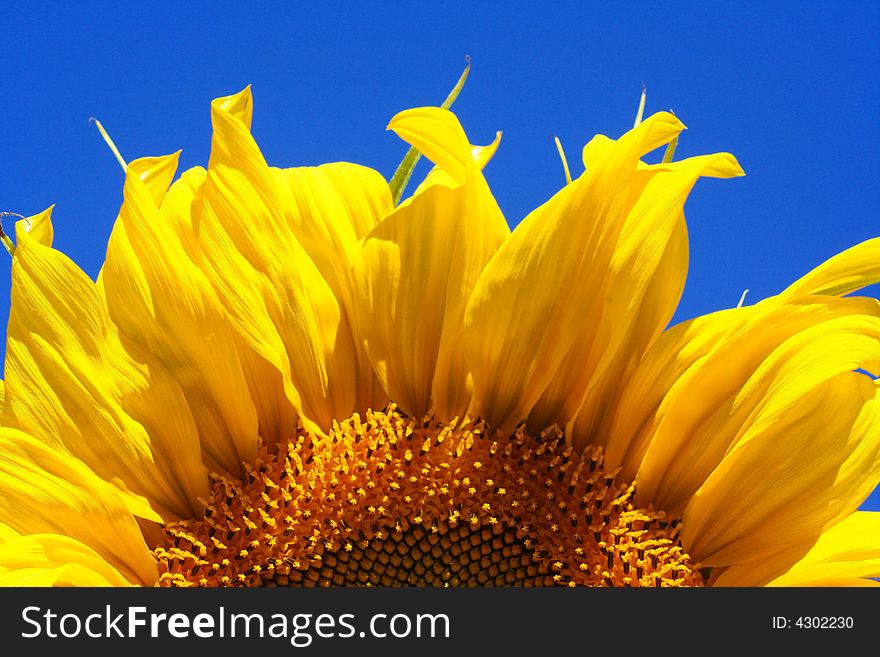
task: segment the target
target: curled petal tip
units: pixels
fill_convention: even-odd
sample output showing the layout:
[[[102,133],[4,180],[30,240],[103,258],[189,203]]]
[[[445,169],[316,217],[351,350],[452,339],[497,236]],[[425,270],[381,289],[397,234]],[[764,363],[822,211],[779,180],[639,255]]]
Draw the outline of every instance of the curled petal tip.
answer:
[[[721,153],[722,159],[716,167],[721,170],[725,177],[733,178],[734,177],[741,177],[746,175],[745,172],[735,156],[730,153]]]
[[[687,126],[671,111],[658,111],[650,116],[645,122],[650,121],[658,122],[670,126],[678,131],[686,130]]]
[[[217,98],[212,101],[211,106],[212,116],[223,116],[232,117],[241,122],[250,130],[253,111],[253,100],[251,92],[251,85],[249,84],[238,92],[230,95]]]
[[[682,130],[687,130],[687,127],[676,114],[672,109],[670,109],[660,113],[672,118],[671,119],[671,122],[678,126]]]
[[[249,84],[238,92],[216,98],[211,104],[226,110],[234,110],[249,103],[252,95],[251,90],[251,85]]]

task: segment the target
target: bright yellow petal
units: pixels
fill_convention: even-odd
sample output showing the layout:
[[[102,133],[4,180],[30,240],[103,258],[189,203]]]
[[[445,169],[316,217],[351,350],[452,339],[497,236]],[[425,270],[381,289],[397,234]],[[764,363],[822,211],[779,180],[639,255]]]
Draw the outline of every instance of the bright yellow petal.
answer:
[[[40,440],[14,429],[0,428],[0,522],[21,534],[59,534],[73,538],[96,551],[102,559],[121,572],[128,581],[152,586],[157,577],[155,562],[146,547],[136,521],[115,489],[102,481],[79,460],[47,446]],[[3,543],[3,548],[14,543],[15,539]],[[8,568],[8,562],[0,558],[0,564]],[[97,560],[85,562],[94,566]]]
[[[296,431],[300,418],[300,413],[290,400],[291,383],[284,377],[277,367],[255,351],[240,337],[237,348],[250,394],[250,400],[256,408],[260,435],[267,444],[273,444],[288,439]],[[309,422],[308,418],[303,418],[305,423]]]
[[[147,354],[126,351],[99,298],[94,283],[65,256],[20,231],[12,269],[12,299],[8,333],[6,369],[6,414],[15,417],[15,425],[82,459],[106,481],[114,483],[124,492],[133,512],[158,521],[164,516],[189,516],[201,508],[197,498],[208,492],[207,472],[202,464],[195,425],[179,387],[167,371]]]
[[[862,579],[880,577],[880,512],[856,512],[823,532],[813,546],[799,559],[789,551],[776,555],[734,565],[726,569],[713,583],[718,586],[756,586],[766,584],[770,586],[827,586],[858,585],[872,580]]]
[[[664,336],[655,327],[666,326],[670,317],[671,300],[680,296],[687,270],[689,244],[686,224],[682,215],[665,247],[642,299],[641,305],[632,316],[632,322],[626,335],[618,335],[622,342],[614,349],[606,349],[607,366],[599,368],[602,373],[592,381],[583,404],[567,428],[567,434],[574,445],[594,444],[622,453],[626,446],[621,435],[613,431],[612,426],[623,395],[630,385],[640,385],[636,380],[638,370],[649,352],[649,347]],[[610,341],[616,344],[617,338],[611,330]],[[603,322],[611,328],[615,325],[603,318]],[[631,415],[626,421],[631,423],[634,419]],[[638,402],[643,405],[647,400],[643,398]]]
[[[874,238],[861,243],[832,257],[787,288],[780,296],[786,298],[809,294],[840,295],[851,293],[869,285],[880,282],[880,238]]]
[[[21,537],[0,544],[0,586],[60,586],[93,587],[103,586],[124,587],[133,585],[121,573],[96,552],[82,543],[70,537],[52,534],[35,534]]]
[[[202,448],[213,468],[240,474],[242,462],[253,462],[257,451],[257,418],[226,312],[209,282],[162,220],[155,202],[160,195],[158,185],[167,181],[175,170],[167,163],[177,161],[176,155],[163,158],[147,158],[133,161],[128,166],[122,208],[110,239],[102,279],[104,294],[110,317],[119,328],[128,347],[133,344],[165,365],[179,383],[194,418]],[[141,180],[157,181],[151,191]]]
[[[470,144],[453,113],[433,107],[399,113],[390,127],[431,158],[436,157],[438,169],[449,175],[445,182],[438,179],[418,191],[364,238],[354,263],[358,327],[373,365],[391,398],[406,412],[418,416],[434,408],[439,418],[447,420],[466,413],[470,402],[468,375],[462,344],[462,328],[465,305],[482,268],[510,232],[472,155]],[[445,171],[450,162],[461,163],[464,172]]]
[[[387,184],[378,172],[368,168],[344,162],[311,167],[303,167],[271,170],[278,180],[286,219],[290,229],[331,286],[343,296],[350,295],[350,279],[347,272],[359,240],[369,233],[393,208],[390,192]]]
[[[54,234],[53,225],[51,219],[51,214],[54,206],[51,206],[41,213],[16,222],[16,232],[21,231],[27,232],[30,236],[41,244],[51,247],[53,242]]]
[[[631,376],[621,382],[622,388],[615,406],[606,444],[605,463],[609,469],[622,468],[621,476],[625,481],[634,479],[647,449],[668,409],[669,399],[674,396],[674,387],[684,373],[714,348],[723,337],[747,321],[752,312],[751,308],[737,308],[713,313],[678,324],[663,332],[641,360]]]
[[[479,169],[484,169],[494,156],[497,151],[501,141],[502,135],[502,131],[497,131],[494,140],[490,143],[484,146],[476,145],[471,145],[471,154],[474,161]]]
[[[617,399],[597,409],[598,414],[613,414],[610,429],[604,422],[600,429],[586,429],[594,425],[586,406],[573,430],[577,435],[592,433],[594,440],[606,440],[606,464],[610,467],[622,466],[622,475],[629,480],[634,477],[648,446],[667,411],[678,403],[687,405],[685,401],[675,402],[683,389],[693,395],[699,383],[691,376],[683,377],[684,373],[722,341],[724,334],[732,335],[746,325],[757,335],[758,352],[765,355],[769,347],[760,334],[776,333],[773,345],[806,325],[831,317],[820,310],[820,316],[810,319],[810,306],[793,306],[788,310],[803,317],[786,329],[784,315],[780,326],[766,331],[760,318],[789,301],[803,299],[811,295],[837,295],[849,293],[875,281],[880,271],[877,258],[878,240],[869,240],[830,259],[803,277],[780,294],[753,306],[714,313],[673,327],[661,334],[656,343],[645,355],[632,375],[622,379],[625,383]],[[678,431],[678,441],[668,448],[660,447],[668,460],[683,450],[685,442],[696,442],[683,431]],[[643,499],[650,491],[647,481],[652,475],[643,475],[642,493]],[[696,475],[689,484],[692,492],[703,481]],[[699,379],[711,378],[711,374],[701,372]],[[666,438],[656,441],[661,445],[666,444]],[[705,396],[701,388],[697,399]],[[607,148],[607,144],[600,144],[596,147]],[[720,378],[730,380],[731,376],[726,375]]]
[[[150,196],[155,207],[159,207],[162,203],[176,173],[179,160],[180,150],[168,156],[144,157],[129,163],[126,173],[126,179],[136,176]]]
[[[456,187],[459,183],[441,167],[435,165],[425,178],[419,185],[413,194],[411,198],[414,198],[431,186],[435,184],[441,184],[451,188]],[[478,170],[483,170],[485,167],[494,156],[500,144],[502,133],[498,131],[494,140],[489,144],[485,146],[475,145],[470,146],[472,159]],[[425,134],[424,139],[431,139],[433,136]],[[488,187],[484,187],[483,192],[489,191]]]
[[[823,530],[854,512],[880,481],[880,385],[865,375],[852,371],[861,368],[876,372],[880,366],[880,318],[853,315],[826,321],[790,337],[767,358],[725,409],[728,424],[741,427],[726,454],[686,506],[681,537],[688,552],[707,566],[724,566],[765,556],[788,552],[798,559],[800,547],[814,543]],[[727,428],[720,423],[713,423],[722,431]]]
[[[160,223],[168,234],[167,238],[178,240],[191,259],[198,262],[198,243],[197,236],[193,222],[193,206],[205,181],[207,173],[203,167],[194,167],[182,173],[179,179],[172,184],[163,198],[159,207]]]
[[[803,558],[784,574],[774,580],[771,584],[775,586],[804,585],[819,585],[831,579],[856,578],[880,578],[880,512],[858,511],[825,531],[817,542]]]
[[[764,567],[767,562],[766,558],[735,565],[725,569],[718,569],[719,575],[709,580],[708,585],[714,587],[782,586],[796,586],[848,588],[853,587],[880,587],[880,581],[865,578],[853,577],[828,577],[806,583],[777,584],[773,582],[768,582],[766,576],[762,579],[756,578],[756,574],[764,571]],[[785,564],[790,563],[790,559],[786,559]]]
[[[0,544],[18,538],[22,535],[9,526],[4,523],[0,522]]]
[[[465,347],[473,377],[477,412],[499,430],[509,430],[526,417],[552,381],[576,340],[587,354],[599,335],[602,299],[606,293],[605,277],[620,232],[631,205],[630,195],[640,156],[675,137],[683,126],[673,115],[662,113],[652,117],[605,150],[601,159],[580,177],[523,220],[488,263],[475,287],[467,308]],[[565,423],[569,418],[561,416],[539,417],[536,423]],[[568,394],[579,403],[585,391],[575,383]],[[583,361],[578,365],[588,372],[597,364]]]
[[[580,421],[575,422],[569,436],[574,446],[581,448],[587,444],[604,445],[609,435],[607,426],[622,382],[628,380],[642,355],[671,319],[683,290],[687,271],[688,249],[683,207],[691,189],[701,175],[727,178],[743,174],[733,155],[718,153],[689,159],[674,163],[640,167],[632,182],[631,207],[625,219],[606,274],[604,302],[599,310],[602,328],[593,343],[576,339],[550,384],[533,410],[535,429],[553,417],[570,418],[580,406]],[[589,162],[588,169],[601,164]]]
[[[296,427],[297,412],[286,395],[281,372],[252,349],[240,334],[236,334],[236,350],[244,372],[251,402],[256,408],[260,434],[267,442],[272,443],[288,437]],[[158,224],[166,234],[166,239],[178,241],[203,277],[205,268],[197,231],[198,208],[208,171],[200,167],[194,167],[184,172],[171,186],[161,201]]]
[[[880,587],[880,582],[872,579],[858,578],[828,578],[808,585],[808,586],[841,588],[844,587]]]
[[[278,185],[249,132],[251,101],[249,88],[238,94],[215,100],[211,107],[214,135],[207,178],[194,209],[193,223],[198,234],[204,267],[237,330],[251,348],[279,371],[290,403],[320,427],[326,430],[334,419],[347,417],[354,409],[356,390],[351,376],[356,360],[352,337],[344,320],[337,298],[309,256],[289,230]]]
[[[473,168],[473,156],[469,142],[457,119],[449,110],[437,107],[423,107],[403,111],[392,118],[386,129],[392,130],[402,139],[414,147],[452,178],[456,184],[465,184],[469,170]]]
[[[678,376],[665,393],[662,403],[647,427],[651,441],[637,474],[639,500],[672,513],[679,513],[747,427],[750,415],[765,399],[758,392],[768,385],[771,364],[780,365],[782,357],[795,359],[800,355],[787,348],[768,360],[773,351],[791,339],[791,345],[802,344],[803,336],[809,335],[827,320],[841,319],[856,327],[880,314],[880,307],[875,300],[859,298],[814,297],[782,305],[775,297],[755,306],[725,311],[733,326],[727,325],[727,335],[715,333],[699,338],[703,345],[711,346],[711,350]],[[662,389],[670,379],[662,379],[657,387]],[[714,344],[707,343],[706,337],[712,337]],[[834,324],[827,324],[826,329],[830,331]]]
[[[343,331],[354,334],[355,308],[351,263],[360,240],[394,209],[388,183],[375,170],[348,163],[334,163],[321,166],[271,170],[277,177],[289,229],[315,264],[341,305],[343,315],[340,321],[345,324]],[[354,346],[357,358],[356,368],[349,375],[356,384],[355,409],[383,408],[388,400],[361,345]]]

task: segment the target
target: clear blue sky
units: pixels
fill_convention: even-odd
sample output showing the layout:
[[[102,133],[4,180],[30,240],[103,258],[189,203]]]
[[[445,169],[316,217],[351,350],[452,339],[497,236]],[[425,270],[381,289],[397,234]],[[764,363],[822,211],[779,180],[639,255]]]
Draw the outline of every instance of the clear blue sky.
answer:
[[[691,234],[691,271],[678,319],[734,305],[745,287],[753,300],[775,293],[811,267],[848,246],[880,234],[877,209],[880,165],[880,2],[637,3],[614,9],[579,1],[548,7],[470,1],[441,3],[230,3],[4,3],[0,13],[3,35],[0,209],[32,214],[55,202],[56,244],[93,276],[97,273],[121,197],[122,173],[87,118],[100,117],[127,159],[183,149],[182,167],[206,163],[210,139],[209,100],[253,84],[255,103],[254,133],[270,163],[282,166],[349,160],[369,165],[390,176],[405,149],[383,126],[401,108],[440,102],[460,72],[465,53],[473,57],[472,75],[456,109],[473,142],[490,141],[496,129],[504,130],[503,146],[486,173],[502,208],[512,225],[560,188],[564,178],[550,135],[558,134],[575,162],[582,144],[595,132],[616,136],[631,126],[643,81],[648,87],[648,112],[672,108],[689,127],[677,151],[680,157],[726,149],[737,155],[748,176],[734,181],[701,180],[686,207]],[[0,323],[8,315],[8,284],[0,284]],[[8,281],[8,260],[0,257],[0,280]],[[870,507],[880,509],[880,495],[874,494]]]

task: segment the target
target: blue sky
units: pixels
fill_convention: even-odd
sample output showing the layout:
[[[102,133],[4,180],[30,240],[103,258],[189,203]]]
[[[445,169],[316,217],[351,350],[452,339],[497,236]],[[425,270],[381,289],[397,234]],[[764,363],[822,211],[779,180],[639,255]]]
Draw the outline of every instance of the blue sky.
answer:
[[[32,214],[55,202],[56,245],[95,276],[121,199],[122,173],[87,118],[100,117],[127,159],[183,149],[182,167],[206,163],[210,139],[209,100],[252,84],[255,98],[254,132],[269,162],[281,166],[350,160],[372,166],[390,176],[406,147],[383,126],[401,108],[440,102],[460,72],[466,53],[474,59],[471,79],[455,108],[473,142],[488,142],[498,128],[505,131],[501,149],[486,172],[500,205],[513,225],[565,182],[551,136],[559,135],[574,163],[585,140],[597,132],[615,136],[631,127],[642,83],[648,86],[648,112],[672,108],[689,127],[678,149],[680,157],[721,150],[733,151],[749,175],[733,181],[702,180],[685,208],[691,232],[691,271],[678,319],[734,305],[745,287],[753,300],[773,294],[813,266],[842,249],[880,233],[877,211],[880,162],[880,44],[880,3],[640,3],[618,8],[576,2],[548,6],[475,2],[429,3],[226,3],[2,4],[0,21],[4,26],[3,102],[0,106],[0,209]],[[8,312],[8,285],[0,283],[0,323]],[[0,258],[0,280],[8,281],[8,261]],[[880,495],[874,494],[871,508],[880,508]]]

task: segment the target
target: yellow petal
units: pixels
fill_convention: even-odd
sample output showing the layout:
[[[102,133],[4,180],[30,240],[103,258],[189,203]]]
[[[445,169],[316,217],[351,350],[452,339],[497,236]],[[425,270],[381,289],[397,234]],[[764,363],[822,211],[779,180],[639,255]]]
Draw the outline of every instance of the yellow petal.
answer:
[[[872,579],[858,578],[829,578],[813,583],[809,584],[809,586],[842,588],[840,587],[880,587],[880,582]]]
[[[160,224],[167,233],[167,239],[178,239],[192,261],[198,262],[198,245],[197,235],[193,222],[193,205],[196,201],[207,175],[206,169],[200,167],[194,167],[182,173],[179,179],[172,184],[163,198],[159,207]]]
[[[0,544],[9,540],[11,540],[19,537],[21,534],[8,525],[4,523],[0,522]]]
[[[717,579],[716,586],[755,586],[767,583],[771,586],[834,586],[858,584],[866,578],[880,577],[880,512],[860,512],[855,513],[824,531],[809,551],[792,565],[797,556],[786,552],[771,558],[763,558],[728,567]]]
[[[609,469],[622,468],[621,477],[630,481],[634,479],[647,449],[668,407],[669,400],[675,394],[669,394],[685,372],[712,350],[724,336],[746,322],[753,312],[752,308],[737,308],[704,315],[676,325],[664,332],[647,352],[631,375],[621,383],[622,390],[614,408],[606,443],[605,462]]]
[[[394,209],[389,188],[383,177],[375,170],[348,163],[334,163],[319,166],[271,170],[276,176],[289,229],[315,264],[341,305],[343,332],[355,333],[355,308],[352,275],[352,260],[359,241]],[[362,412],[369,408],[383,408],[389,401],[375,375],[362,345],[355,344],[356,368],[349,375],[356,385],[355,408]]]
[[[672,513],[679,513],[747,427],[747,421],[764,397],[754,392],[767,385],[771,367],[781,365],[783,356],[794,359],[801,356],[787,347],[771,358],[773,351],[791,339],[790,345],[802,344],[804,335],[810,335],[827,320],[841,319],[856,327],[878,315],[878,304],[875,300],[859,298],[809,297],[802,300],[782,305],[774,297],[755,306],[726,312],[734,326],[727,326],[728,334],[720,335],[713,330],[715,342],[708,353],[693,363],[668,389],[652,422],[653,436],[637,475],[639,497],[642,503],[651,503]],[[670,379],[663,379],[658,388],[668,383]],[[825,328],[830,331],[836,324],[829,324]]]
[[[20,231],[26,232],[34,239],[46,246],[52,246],[54,235],[53,225],[51,219],[51,215],[54,205],[41,213],[16,222],[16,234]]]
[[[241,335],[236,332],[236,349],[243,368],[251,402],[256,408],[260,436],[269,444],[288,438],[297,425],[297,412],[287,397],[280,371],[252,349]],[[197,231],[198,208],[207,171],[199,166],[186,171],[172,185],[164,197],[159,210],[159,223],[167,234],[166,239],[178,240],[203,276],[206,269]]]
[[[623,394],[638,376],[637,372],[650,346],[662,337],[659,328],[667,324],[675,304],[671,302],[680,296],[687,270],[689,245],[686,224],[683,217],[677,223],[658,261],[652,277],[643,293],[641,306],[629,313],[631,323],[626,332],[615,333],[609,314],[603,316],[603,323],[609,327],[609,344],[604,353],[607,365],[599,365],[598,372],[592,380],[583,403],[567,429],[567,434],[574,445],[592,444],[622,452],[625,446],[621,435],[613,432],[612,425]],[[642,398],[638,403],[643,404],[648,400]],[[631,422],[635,418],[629,417],[626,421]]]
[[[142,180],[167,181],[173,173],[167,163],[177,161],[175,155],[164,158],[147,158],[133,161],[128,166],[122,208],[110,239],[102,279],[109,315],[124,336],[124,345],[135,345],[163,364],[178,381],[194,418],[201,445],[213,468],[241,474],[241,462],[253,462],[257,451],[257,419],[227,314],[208,280],[188,255],[183,245],[167,228],[155,204],[156,198],[165,198],[157,186],[149,193]]]
[[[134,518],[114,488],[102,481],[79,460],[47,446],[37,438],[13,429],[0,428],[0,522],[21,534],[60,534],[76,540],[92,549],[129,581],[151,586],[158,578],[155,562],[147,549]],[[0,564],[8,568],[9,544],[15,545],[14,538],[3,543],[5,559],[0,559]],[[84,563],[93,567],[99,562],[97,555]]]
[[[489,144],[485,146],[471,145],[471,155],[478,168],[482,170],[491,160],[497,152],[502,136],[502,131],[497,131],[494,140]]]
[[[780,296],[786,299],[808,294],[841,295],[856,291],[866,286],[880,282],[880,238],[874,238],[852,247],[832,257],[787,288]]]
[[[278,180],[286,220],[291,230],[327,280],[335,284],[334,289],[345,290],[346,277],[343,275],[350,262],[358,241],[372,230],[393,208],[390,191],[386,182],[378,172],[368,168],[344,162],[314,166],[271,170]]]
[[[673,405],[679,390],[693,389],[697,383],[689,384],[690,377],[681,378],[685,371],[721,341],[724,334],[733,333],[752,320],[751,328],[757,335],[769,333],[761,325],[761,317],[787,301],[815,294],[844,294],[870,282],[872,249],[878,248],[876,242],[869,241],[834,257],[802,278],[781,294],[766,300],[757,306],[714,313],[671,328],[660,336],[655,346],[648,351],[632,375],[627,378],[617,400],[600,410],[605,413],[613,412],[611,427],[593,431],[594,441],[607,435],[606,464],[610,467],[622,466],[622,475],[629,480],[634,477],[649,443],[667,410]],[[811,308],[803,305],[788,308],[808,323],[798,320],[786,330],[784,316],[780,319],[782,332],[780,340],[810,323],[831,317],[821,311],[818,317],[810,318]],[[681,443],[663,451],[671,458],[683,448]],[[649,492],[648,475],[643,475],[642,496]],[[690,484],[692,492],[702,481],[697,475]],[[691,439],[683,432],[678,432],[679,443]],[[585,409],[578,421],[584,424],[589,417]],[[587,433],[584,428],[575,427],[574,432]],[[760,353],[765,355],[769,347],[765,344]],[[760,336],[755,344],[762,344]]]
[[[391,398],[406,412],[420,417],[433,407],[440,418],[447,420],[466,413],[471,398],[462,343],[462,327],[465,304],[483,267],[510,231],[472,155],[469,143],[454,114],[434,107],[400,113],[390,126],[436,162],[438,169],[447,174],[450,185],[439,179],[423,187],[365,237],[354,262],[358,327],[373,365]],[[448,172],[444,167],[462,165],[463,173]],[[435,130],[434,134],[422,134],[427,129]],[[456,175],[460,183],[451,182]]]
[[[789,338],[768,357],[725,409],[729,424],[741,427],[727,452],[685,508],[681,538],[688,552],[707,566],[723,566],[787,551],[799,557],[797,548],[814,543],[823,530],[854,512],[880,479],[880,386],[868,376],[852,371],[861,368],[876,372],[880,366],[880,318],[865,316],[844,316],[810,327]]]
[[[179,160],[180,150],[168,156],[144,157],[128,164],[126,172],[126,179],[133,174],[140,180],[144,188],[150,195],[155,207],[159,207],[162,203],[177,170]]]
[[[133,585],[121,573],[96,552],[79,541],[66,536],[51,534],[34,534],[20,537],[0,544],[0,586],[72,586],[81,587],[104,586],[123,587]]]
[[[684,127],[673,115],[661,113],[652,117],[605,150],[598,163],[523,220],[488,263],[475,286],[465,317],[465,347],[473,377],[477,412],[500,430],[509,430],[527,416],[546,389],[576,341],[580,341],[586,354],[599,336],[602,298],[606,294],[605,278],[620,231],[631,206],[630,195],[640,156],[672,138]],[[535,421],[563,424],[569,419],[561,416],[540,417]],[[585,389],[576,385],[569,390],[572,398],[582,399]],[[582,371],[591,372],[597,363],[581,362]]]
[[[875,281],[878,240],[869,240],[832,258],[803,277],[779,295],[766,300],[756,306],[714,313],[676,326],[661,334],[656,343],[645,355],[632,375],[624,378],[625,382],[617,400],[597,410],[604,414],[613,413],[610,429],[604,422],[599,430],[575,426],[572,431],[578,434],[592,433],[594,440],[602,440],[606,435],[606,465],[613,467],[622,466],[622,477],[630,480],[635,476],[646,450],[667,410],[674,405],[679,390],[696,390],[696,379],[690,384],[691,377],[682,377],[685,371],[721,342],[724,334],[732,334],[750,322],[757,334],[765,333],[760,318],[781,304],[816,294],[845,294]],[[795,322],[799,328],[831,316],[820,312],[821,316],[811,319],[809,306],[793,306],[790,310],[808,320]],[[682,449],[682,443],[665,450],[668,459]],[[641,490],[643,499],[650,490],[646,481],[651,475],[644,475]],[[578,423],[591,426],[586,406]],[[692,492],[702,481],[698,475],[690,482]],[[780,340],[800,329],[793,326],[787,332],[783,329]],[[679,432],[679,443],[690,439],[683,432]],[[600,142],[595,149],[608,148],[607,143]],[[768,353],[766,343],[760,354]]]
[[[97,294],[94,283],[65,256],[20,231],[12,269],[12,299],[8,333],[6,369],[6,414],[14,417],[17,426],[82,459],[104,479],[117,485],[135,514],[154,519],[175,516],[189,516],[201,507],[198,498],[208,492],[207,474],[200,457],[197,432],[182,393],[170,374],[148,354],[126,351]]]
[[[239,94],[213,101],[212,108],[214,135],[207,178],[193,212],[205,269],[226,308],[232,323],[250,347],[280,372],[289,402],[322,429],[327,429],[334,418],[347,417],[354,408],[356,389],[350,376],[356,361],[352,337],[333,292],[309,256],[289,230],[278,185],[249,132],[251,100],[248,88]]]
[[[720,153],[692,158],[674,163],[640,167],[632,182],[631,205],[614,249],[604,283],[604,302],[597,311],[603,327],[592,344],[585,340],[576,339],[550,384],[533,409],[535,430],[556,416],[568,420],[580,407],[581,420],[574,424],[570,438],[576,447],[581,448],[587,444],[604,444],[608,436],[606,422],[610,417],[621,382],[629,378],[642,355],[671,319],[683,289],[687,271],[688,249],[683,207],[691,189],[701,175],[728,178],[743,174],[733,155]]]
[[[485,146],[471,145],[471,156],[477,169],[470,169],[472,177],[477,178],[475,172],[484,168],[496,153],[500,143],[502,133],[498,131],[493,142]],[[434,184],[439,184],[453,188],[460,184],[443,169],[438,166],[434,166],[425,178],[419,185],[411,197],[407,199],[404,203],[417,196]],[[487,186],[481,185],[482,193],[491,193]],[[424,138],[432,138],[427,134]],[[510,232],[508,227],[506,234]],[[494,200],[490,203],[495,204]]]
[[[402,139],[413,146],[459,184],[464,184],[469,171],[473,168],[473,157],[471,147],[457,119],[449,110],[437,107],[424,107],[406,110],[397,114],[388,124],[387,129],[392,130]]]

